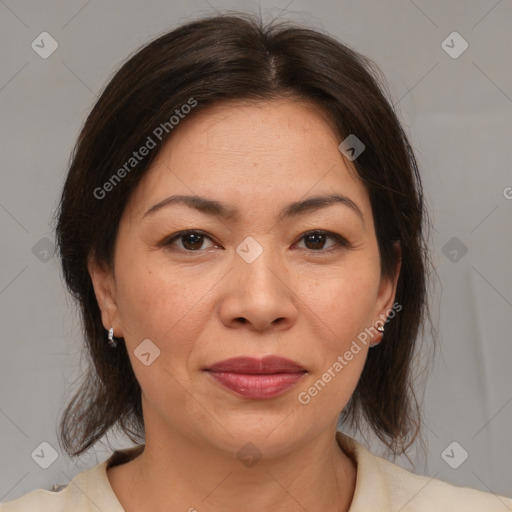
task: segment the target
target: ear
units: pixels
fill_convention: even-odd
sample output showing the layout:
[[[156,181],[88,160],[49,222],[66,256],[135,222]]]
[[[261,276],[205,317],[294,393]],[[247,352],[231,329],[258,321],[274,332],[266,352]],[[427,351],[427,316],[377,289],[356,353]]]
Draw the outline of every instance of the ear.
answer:
[[[116,300],[116,289],[113,269],[108,268],[106,264],[101,263],[96,260],[93,255],[88,258],[88,271],[92,281],[95,294],[101,313],[103,326],[107,331],[113,326],[115,337],[123,337],[123,332]]]
[[[374,320],[374,323],[384,324],[390,312],[393,308],[395,298],[398,279],[400,274],[401,264],[401,250],[400,241],[393,241],[393,246],[397,261],[394,274],[393,276],[383,276],[380,282],[376,306],[376,316]]]

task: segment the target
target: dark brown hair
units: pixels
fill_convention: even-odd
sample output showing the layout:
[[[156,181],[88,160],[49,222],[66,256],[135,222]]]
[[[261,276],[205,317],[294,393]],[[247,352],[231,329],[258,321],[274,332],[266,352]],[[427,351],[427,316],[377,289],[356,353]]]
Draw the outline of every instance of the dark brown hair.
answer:
[[[268,25],[247,15],[228,15],[205,18],[185,24],[153,40],[125,62],[108,84],[86,120],[75,147],[57,214],[56,234],[64,278],[80,309],[90,364],[81,386],[63,413],[59,428],[60,444],[72,457],[83,453],[115,426],[135,442],[144,442],[144,430],[140,387],[132,369],[124,342],[115,350],[109,347],[87,265],[88,256],[92,254],[98,262],[112,266],[113,249],[120,219],[128,200],[163,144],[172,133],[169,120],[175,111],[192,100],[196,102],[188,117],[222,100],[263,101],[282,98],[293,98],[314,103],[328,120],[340,141],[354,133],[366,148],[353,163],[370,196],[383,276],[393,276],[398,256],[392,241],[400,241],[402,262],[395,299],[403,308],[386,326],[383,342],[370,352],[356,389],[342,415],[343,420],[358,428],[365,422],[394,453],[401,453],[410,445],[419,431],[420,413],[411,385],[411,364],[420,329],[428,315],[427,292],[427,246],[425,234],[425,211],[421,183],[414,155],[391,103],[384,94],[385,81],[372,61],[332,38],[317,31],[286,23]],[[146,144],[149,136],[157,146],[128,170],[126,166],[134,151]],[[168,126],[160,139],[154,135],[158,126]],[[108,198],[102,200],[100,191],[108,181]],[[124,166],[121,180],[112,181],[113,174]]]

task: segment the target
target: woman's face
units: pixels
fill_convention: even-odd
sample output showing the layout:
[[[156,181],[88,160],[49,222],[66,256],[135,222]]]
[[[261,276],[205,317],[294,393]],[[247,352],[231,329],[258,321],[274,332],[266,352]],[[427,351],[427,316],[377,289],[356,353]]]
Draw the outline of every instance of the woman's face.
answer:
[[[360,376],[372,336],[361,336],[392,308],[396,282],[381,278],[378,248],[368,193],[338,149],[340,142],[312,105],[284,100],[258,103],[216,105],[181,123],[135,191],[121,219],[115,247],[114,273],[89,265],[106,330],[113,325],[115,336],[123,338],[142,392],[146,436],[178,435],[205,446],[236,452],[249,441],[268,454],[282,452],[336,426],[337,418],[352,394]],[[268,356],[280,356],[297,364],[296,369],[277,362],[263,371],[235,363],[212,367],[225,360],[241,357],[255,358],[254,364]],[[172,196],[199,196],[196,206],[168,198]],[[342,200],[324,200],[334,194]]]

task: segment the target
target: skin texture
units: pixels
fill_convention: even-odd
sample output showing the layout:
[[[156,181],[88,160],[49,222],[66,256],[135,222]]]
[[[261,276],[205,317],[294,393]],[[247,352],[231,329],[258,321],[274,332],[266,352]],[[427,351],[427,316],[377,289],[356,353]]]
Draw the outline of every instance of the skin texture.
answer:
[[[306,406],[298,402],[298,394],[309,389],[350,347],[357,335],[377,322],[393,305],[397,282],[380,276],[379,254],[368,193],[338,148],[340,141],[314,106],[300,101],[278,100],[269,102],[217,105],[181,122],[133,194],[122,217],[116,241],[113,272],[90,259],[89,268],[106,330],[113,326],[115,336],[124,338],[135,374],[141,386],[146,433],[146,451],[131,462],[109,469],[107,477],[125,510],[252,510],[309,511],[348,510],[354,491],[357,467],[335,442],[336,420],[356,387],[369,347],[360,343],[361,350]],[[203,368],[216,362],[236,356],[262,357],[270,354],[284,356],[301,364],[308,371],[296,386],[277,398],[262,400],[243,399],[218,384]],[[238,210],[238,216],[220,219],[176,203],[143,216],[152,206],[174,194],[198,195],[221,201]],[[363,220],[347,205],[337,204],[281,220],[276,215],[287,204],[317,195],[334,193],[349,197],[361,209]],[[133,353],[144,339],[149,339],[160,349],[160,356],[147,367]],[[235,249],[250,235],[264,250],[252,263],[247,263]],[[243,464],[236,455],[248,441],[257,447],[262,457],[252,468]],[[344,247],[331,237],[313,241],[304,235],[319,229],[342,235],[351,245]],[[207,233],[202,242],[181,237],[164,246],[174,233],[191,228]]]

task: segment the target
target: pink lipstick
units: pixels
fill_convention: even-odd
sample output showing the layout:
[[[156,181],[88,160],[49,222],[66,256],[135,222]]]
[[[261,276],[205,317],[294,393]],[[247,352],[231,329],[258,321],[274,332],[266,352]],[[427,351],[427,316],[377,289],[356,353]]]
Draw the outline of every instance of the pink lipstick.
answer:
[[[260,359],[249,357],[240,357],[228,359],[217,363],[205,369],[218,383],[237,394],[246,398],[257,399],[270,399],[278,396],[295,386],[306,372],[302,366],[288,359],[276,356],[267,356]]]

